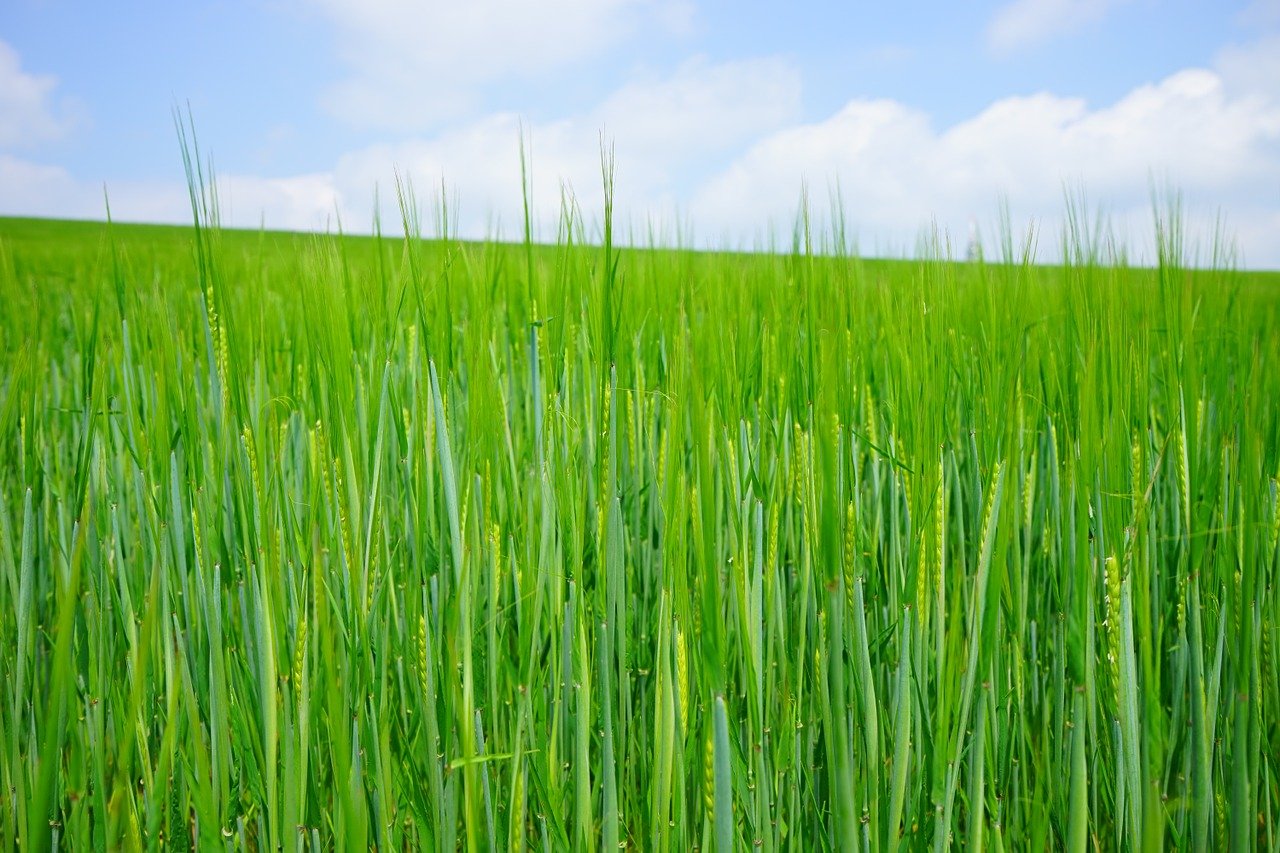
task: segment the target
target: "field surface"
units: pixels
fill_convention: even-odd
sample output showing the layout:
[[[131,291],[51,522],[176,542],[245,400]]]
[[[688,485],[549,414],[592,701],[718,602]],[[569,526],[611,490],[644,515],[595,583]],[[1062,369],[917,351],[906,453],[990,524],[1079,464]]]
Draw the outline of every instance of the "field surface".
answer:
[[[515,850],[1280,849],[1280,565],[1280,276],[1183,268],[1176,229],[1162,231],[1162,263],[1148,270],[1102,261],[1082,232],[1061,265],[864,260],[811,250],[802,232],[791,250],[767,256],[620,249],[569,226],[556,245],[468,243],[0,220],[0,849]]]

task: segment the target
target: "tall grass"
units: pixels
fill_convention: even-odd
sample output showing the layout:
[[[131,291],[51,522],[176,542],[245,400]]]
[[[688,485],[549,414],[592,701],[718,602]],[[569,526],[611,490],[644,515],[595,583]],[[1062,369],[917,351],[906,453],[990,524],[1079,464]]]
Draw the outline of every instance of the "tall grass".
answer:
[[[599,246],[570,211],[556,246],[415,240],[416,201],[402,188],[409,239],[292,237],[219,231],[214,199],[193,182],[194,230],[0,223],[0,689],[0,848],[501,849],[1142,849],[1280,849],[1277,538],[1280,528],[1280,281],[1220,268],[1188,270],[1175,236],[1163,231],[1157,268],[1127,268],[1076,242],[1062,264],[885,262],[811,252],[807,236],[788,255],[744,255],[617,249],[608,222]]]

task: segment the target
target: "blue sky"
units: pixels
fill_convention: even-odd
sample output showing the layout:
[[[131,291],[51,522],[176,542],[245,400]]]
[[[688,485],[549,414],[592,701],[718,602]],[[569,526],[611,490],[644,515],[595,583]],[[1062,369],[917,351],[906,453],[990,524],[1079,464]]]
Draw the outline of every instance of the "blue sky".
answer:
[[[1042,258],[1056,253],[1067,186],[1107,219],[1137,260],[1150,256],[1152,184],[1180,189],[1192,238],[1205,242],[1220,214],[1246,266],[1280,268],[1280,0],[1014,0],[961,4],[912,0],[897,3],[763,2],[756,0],[480,0],[450,4],[402,0],[244,0],[96,3],[67,0],[6,0],[0,8],[0,213],[99,218],[104,184],[119,219],[182,222],[189,219],[172,111],[189,103],[202,149],[213,155],[227,225],[369,230],[378,187],[387,218],[395,173],[410,176],[422,196],[445,184],[463,235],[519,235],[519,140],[522,129],[532,148],[534,209],[543,235],[553,235],[563,187],[571,189],[588,219],[598,213],[600,134],[616,147],[618,213],[632,232],[747,247],[785,240],[804,186],[815,208],[825,211],[837,186],[848,227],[868,254],[905,254],[931,226],[963,245],[974,222],[992,252],[1002,202],[1019,236],[1033,228]]]

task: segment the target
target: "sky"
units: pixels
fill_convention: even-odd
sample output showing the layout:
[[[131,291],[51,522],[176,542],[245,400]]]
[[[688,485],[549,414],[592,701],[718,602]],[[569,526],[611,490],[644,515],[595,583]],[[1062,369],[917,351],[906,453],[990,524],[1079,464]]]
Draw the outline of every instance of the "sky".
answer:
[[[429,236],[443,196],[453,234],[518,240],[522,233],[521,144],[529,154],[531,207],[539,237],[554,238],[566,197],[593,228],[601,220],[601,148],[613,152],[615,221],[630,242],[745,248],[788,247],[802,203],[820,232],[836,219],[864,255],[916,255],[934,234],[944,250],[961,255],[974,232],[990,257],[1008,240],[1055,261],[1069,206],[1113,236],[1131,262],[1151,262],[1155,212],[1180,200],[1190,262],[1210,262],[1216,236],[1245,268],[1280,269],[1280,0],[1041,0],[854,2],[727,0],[480,0],[447,3],[407,0],[4,0],[0,5],[0,214],[103,219],[108,199],[115,220],[183,223],[192,220],[174,111],[191,121],[202,153],[212,159],[224,226],[355,232],[398,229],[396,177],[412,185]]]

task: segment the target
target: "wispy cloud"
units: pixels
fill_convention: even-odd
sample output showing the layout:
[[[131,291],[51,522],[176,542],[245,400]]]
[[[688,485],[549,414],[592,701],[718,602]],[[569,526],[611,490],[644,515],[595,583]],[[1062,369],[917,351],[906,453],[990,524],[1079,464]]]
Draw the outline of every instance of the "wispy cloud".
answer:
[[[1237,22],[1246,27],[1271,28],[1280,27],[1280,0],[1252,0],[1237,16]]]
[[[118,221],[185,224],[192,220],[187,186],[179,180],[140,181],[136,180],[112,181],[105,187],[100,183],[79,179],[64,167],[39,163],[0,152],[0,214],[82,219],[104,219],[108,198],[113,218]],[[221,221],[226,226],[255,228],[261,225],[275,229],[322,231],[335,229],[338,217],[351,221],[330,172],[274,178],[232,174],[216,176]]]
[[[600,196],[600,138],[615,146],[619,196],[638,218],[673,208],[685,188],[714,164],[738,155],[757,138],[794,122],[799,116],[801,89],[798,71],[783,60],[769,58],[718,63],[695,57],[667,76],[636,80],[620,88],[589,111],[528,125],[515,113],[494,113],[438,133],[399,143],[370,146],[343,157],[337,168],[338,182],[348,198],[369,197],[376,182],[385,188],[397,173],[412,178],[421,187],[438,187],[443,183],[462,206],[456,224],[475,237],[491,232],[497,226],[512,227],[520,218],[521,190],[518,151],[522,132],[531,145],[534,217],[554,230],[564,187],[573,191],[590,217]]]
[[[867,49],[860,54],[859,58],[870,65],[879,66],[898,66],[914,60],[918,57],[918,50],[908,45],[897,43],[886,43]]]
[[[628,39],[688,29],[693,9],[687,0],[545,0],[535,3],[518,0],[471,0],[465,3],[423,2],[416,0],[310,0],[333,23],[338,54],[351,73],[327,92],[323,102],[334,115],[353,125],[402,131],[429,128],[474,106],[480,89],[487,84],[543,74],[600,56]]]
[[[1225,46],[1217,55],[1214,65],[1233,89],[1252,93],[1260,97],[1273,100],[1280,100],[1280,32],[1247,43]],[[1276,140],[1280,145],[1280,126],[1272,129]]]
[[[79,123],[82,114],[73,100],[54,98],[58,80],[55,76],[31,74],[23,70],[20,56],[9,44],[0,40],[0,148],[11,149],[32,148],[63,137]]]
[[[1029,48],[1059,36],[1076,32],[1103,19],[1116,8],[1124,4],[1128,0],[1015,0],[997,11],[988,24],[986,32],[987,47],[999,54],[1006,54]]]

